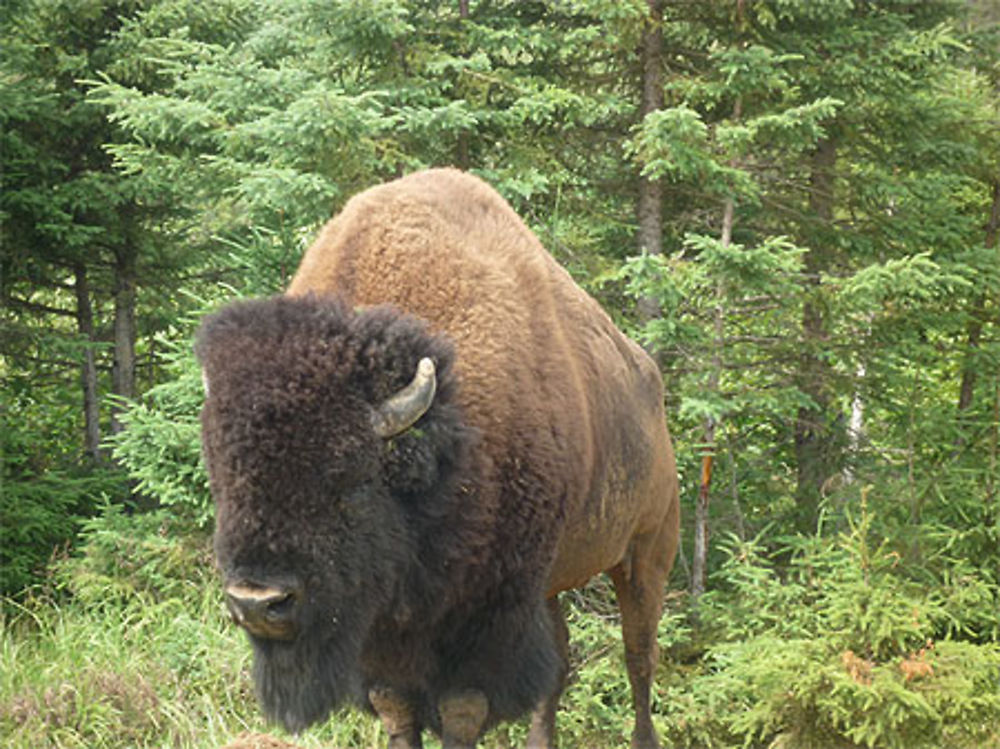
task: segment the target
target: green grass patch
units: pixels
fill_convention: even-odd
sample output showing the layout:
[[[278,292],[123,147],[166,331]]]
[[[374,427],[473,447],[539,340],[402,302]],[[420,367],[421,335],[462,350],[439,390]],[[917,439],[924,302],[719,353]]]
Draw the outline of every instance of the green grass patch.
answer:
[[[662,659],[653,692],[654,720],[666,746],[696,746],[706,749],[805,747],[820,749],[1000,749],[1000,646],[996,639],[997,583],[962,560],[950,560],[942,578],[908,575],[899,565],[899,555],[870,531],[866,518],[836,539],[799,539],[772,559],[758,541],[729,540],[711,592],[702,598],[695,618],[685,594],[671,593],[659,631]],[[0,607],[0,745],[6,749],[187,749],[357,749],[385,746],[379,722],[355,711],[344,712],[294,738],[264,721],[252,695],[250,646],[226,616],[206,537],[161,515],[129,517],[110,507],[91,524],[78,554],[55,564],[46,586]],[[599,577],[584,589],[563,596],[571,633],[571,675],[558,718],[560,746],[608,749],[627,746],[633,720],[613,588]],[[527,726],[523,721],[498,727],[483,738],[482,749],[523,747]],[[441,746],[428,738],[427,749]]]

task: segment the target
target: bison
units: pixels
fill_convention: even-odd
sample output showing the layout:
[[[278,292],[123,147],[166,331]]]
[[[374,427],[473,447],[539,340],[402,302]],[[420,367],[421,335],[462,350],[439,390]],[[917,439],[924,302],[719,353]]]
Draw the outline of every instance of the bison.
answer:
[[[470,749],[490,726],[534,710],[528,746],[552,747],[556,705],[567,671],[567,628],[556,596],[607,570],[617,593],[635,713],[632,746],[647,749],[658,746],[649,708],[663,590],[677,549],[679,529],[678,485],[658,369],[553,259],[500,195],[478,178],[450,168],[413,174],[354,196],[308,249],[286,293],[269,299],[236,302],[205,318],[195,341],[207,388],[202,417],[203,449],[216,509],[215,551],[230,612],[252,642],[256,692],[266,714],[294,731],[321,720],[341,704],[353,704],[380,716],[393,749],[419,749],[424,729],[439,735],[446,749]]]

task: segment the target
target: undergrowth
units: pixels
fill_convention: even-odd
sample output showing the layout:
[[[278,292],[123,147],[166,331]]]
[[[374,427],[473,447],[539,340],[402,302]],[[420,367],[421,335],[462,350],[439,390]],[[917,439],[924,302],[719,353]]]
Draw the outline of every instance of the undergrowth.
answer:
[[[179,532],[164,515],[129,517],[111,507],[90,523],[80,556],[57,562],[48,581],[19,602],[7,601],[0,619],[0,745],[8,749],[124,749],[128,747],[172,747],[196,749],[222,747],[244,733],[284,734],[263,721],[254,703],[249,645],[227,618],[204,534]],[[375,746],[378,726],[362,717],[344,715],[293,741],[302,747]]]
[[[966,560],[941,557],[929,549],[922,563],[905,563],[902,552],[873,529],[865,491],[855,516],[845,516],[846,530],[837,536],[787,539],[777,553],[769,554],[762,539],[724,542],[727,560],[715,575],[715,589],[704,596],[697,609],[699,639],[703,645],[687,678],[671,680],[660,696],[667,736],[682,746],[778,749],[989,749],[1000,747],[1000,645],[998,641],[998,587],[995,577]]]
[[[726,560],[695,610],[684,593],[669,593],[658,636],[663,654],[653,694],[655,721],[666,745],[702,748],[795,749],[995,749],[1000,746],[1000,667],[996,582],[968,561],[936,558],[920,568],[904,564],[900,553],[874,531],[865,504],[838,537],[789,539],[777,550],[760,540],[723,540]],[[8,749],[166,747],[377,747],[386,742],[376,721],[356,712],[344,712],[293,738],[264,722],[253,699],[249,645],[226,617],[205,533],[158,514],[131,517],[109,506],[89,525],[77,555],[56,561],[45,584],[4,606],[0,625],[0,745]],[[586,589],[562,597],[571,630],[572,672],[558,718],[561,746],[603,749],[626,746],[633,722],[613,591],[606,579],[597,577]],[[523,746],[527,725],[523,722],[495,728],[482,742],[484,749]]]

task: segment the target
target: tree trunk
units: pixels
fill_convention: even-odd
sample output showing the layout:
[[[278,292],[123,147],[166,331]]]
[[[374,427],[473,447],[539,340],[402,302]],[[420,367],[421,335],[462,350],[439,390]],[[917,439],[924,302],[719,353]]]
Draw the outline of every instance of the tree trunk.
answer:
[[[707,588],[707,556],[708,552],[710,491],[714,458],[717,451],[716,442],[717,421],[710,417],[705,419],[703,427],[703,447],[701,480],[695,514],[694,542],[692,566],[692,596],[696,602]],[[713,314],[713,333],[711,366],[708,376],[707,388],[712,394],[719,390],[723,362],[722,358],[725,329],[724,289],[717,285],[716,292],[716,303]],[[725,199],[723,213],[720,243],[724,249],[731,245],[734,220],[735,202],[732,197]],[[741,114],[741,103],[738,98],[734,106],[733,121],[739,121]]]
[[[664,100],[662,77],[663,55],[663,0],[647,0],[649,13],[645,21],[642,36],[642,93],[640,107],[640,121],[653,112],[663,108]],[[640,176],[638,185],[637,218],[638,225],[637,242],[639,251],[655,255],[662,254],[662,188],[659,180]],[[660,316],[659,302],[650,296],[639,300],[638,307],[640,321],[646,322]]]
[[[981,294],[975,302],[967,327],[966,355],[962,373],[957,407],[960,417],[972,406],[977,380],[976,354],[980,344],[987,301],[985,294]],[[992,205],[985,235],[985,247],[997,249],[1000,233],[1000,179],[992,183]],[[958,439],[959,444],[964,444],[964,437],[960,435]]]
[[[803,306],[802,331],[802,352],[799,364],[798,387],[812,404],[799,408],[795,426],[795,448],[797,468],[797,487],[796,494],[798,531],[809,534],[815,531],[819,506],[825,482],[839,473],[840,466],[839,445],[844,440],[836,434],[839,420],[833,412],[833,388],[831,367],[824,357],[829,341],[828,314],[823,297],[821,275],[831,267],[833,257],[825,235],[832,223],[834,211],[834,171],[837,155],[836,141],[828,137],[818,143],[811,162],[809,213],[819,226],[808,243],[809,249],[805,257],[806,282],[809,286]]]
[[[467,170],[471,167],[470,154],[470,140],[468,132],[463,130],[458,134],[456,146],[455,158],[457,167],[463,170]],[[464,21],[469,18],[469,4],[468,0],[459,0],[459,17]]]
[[[95,462],[100,461],[100,433],[96,362],[93,344],[96,340],[93,321],[93,312],[86,269],[82,263],[75,266],[75,288],[77,308],[76,315],[79,332],[87,344],[84,350],[81,372],[85,429],[84,434],[84,451]]]
[[[695,601],[707,590],[707,562],[709,531],[709,508],[711,496],[711,483],[714,459],[717,450],[716,443],[717,420],[710,417],[705,419],[703,427],[703,449],[701,478],[695,513],[694,542],[692,565],[692,596]],[[717,288],[713,325],[712,359],[707,384],[708,392],[718,392],[722,368],[722,350],[724,335],[725,312],[722,288]],[[732,198],[725,200],[721,238],[722,247],[728,247],[731,243],[734,214],[734,202]]]
[[[990,432],[989,463],[989,469],[986,479],[985,486],[986,494],[985,498],[987,507],[992,509],[995,526],[1000,530],[1000,508],[997,504],[998,496],[998,466],[1000,462],[998,455],[1000,451],[1000,375],[994,375],[993,404]]]
[[[135,397],[135,350],[136,332],[135,317],[136,295],[136,252],[133,247],[127,246],[117,251],[115,261],[114,358],[112,382],[113,395],[130,400]],[[116,434],[124,428],[119,418],[123,406],[119,403],[115,403],[112,408],[112,433]]]
[[[843,474],[845,483],[850,484],[855,481],[854,464],[862,446],[862,440],[864,433],[864,416],[865,412],[864,403],[862,399],[861,390],[867,371],[864,361],[860,361],[857,365],[855,371],[855,383],[851,406],[847,437],[848,437],[850,458]]]

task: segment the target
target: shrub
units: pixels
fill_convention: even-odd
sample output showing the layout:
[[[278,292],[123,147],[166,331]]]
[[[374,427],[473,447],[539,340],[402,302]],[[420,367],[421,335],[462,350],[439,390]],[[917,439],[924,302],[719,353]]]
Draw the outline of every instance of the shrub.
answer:
[[[54,583],[87,606],[97,607],[134,600],[161,602],[173,599],[183,603],[200,600],[206,588],[216,586],[208,533],[184,518],[178,519],[165,509],[144,513],[133,513],[119,505],[105,502],[97,515],[82,522],[81,541],[75,553],[54,563],[52,570]]]
[[[70,543],[77,530],[79,521],[90,514],[100,498],[116,491],[122,484],[121,476],[112,470],[92,465],[77,465],[74,459],[61,454],[58,443],[45,443],[33,431],[42,428],[32,419],[25,416],[23,403],[13,403],[10,409],[0,408],[0,596],[20,595],[28,587],[41,581],[48,562],[56,550]]]
[[[152,498],[157,506],[171,509],[174,514],[202,528],[210,527],[213,515],[207,476],[201,458],[199,413],[203,399],[200,371],[188,341],[181,342],[164,340],[165,351],[160,356],[171,379],[150,389],[141,401],[130,404],[121,418],[126,428],[113,438],[113,453],[136,482],[138,491]]]
[[[745,542],[732,538],[726,544],[727,560],[715,577],[719,587],[702,597],[697,616],[712,638],[693,677],[681,686],[672,686],[662,703],[668,712],[668,733],[676,743],[704,746],[871,748],[999,747],[1000,739],[1000,644],[982,637],[986,617],[996,616],[997,586],[967,567],[943,580],[918,580],[925,572],[905,568],[900,554],[884,539],[873,539],[870,516],[863,498],[858,521],[847,520],[848,530],[837,538],[793,538],[779,556],[787,561],[782,568],[764,553],[760,540]],[[957,640],[971,633],[979,642]]]

